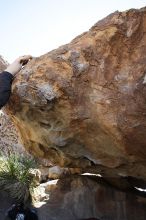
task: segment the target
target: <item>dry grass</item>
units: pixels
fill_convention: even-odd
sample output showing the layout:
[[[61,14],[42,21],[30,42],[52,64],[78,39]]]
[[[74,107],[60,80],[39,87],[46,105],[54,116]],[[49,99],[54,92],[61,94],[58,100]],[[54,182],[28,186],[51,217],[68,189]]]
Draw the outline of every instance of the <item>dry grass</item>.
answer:
[[[11,198],[13,198],[17,201],[26,203],[31,197],[31,191],[35,185],[34,179],[32,175],[30,175],[29,170],[32,168],[36,168],[36,164],[34,160],[25,156],[15,155],[14,154],[7,157],[1,157],[0,160],[0,188],[8,192]]]

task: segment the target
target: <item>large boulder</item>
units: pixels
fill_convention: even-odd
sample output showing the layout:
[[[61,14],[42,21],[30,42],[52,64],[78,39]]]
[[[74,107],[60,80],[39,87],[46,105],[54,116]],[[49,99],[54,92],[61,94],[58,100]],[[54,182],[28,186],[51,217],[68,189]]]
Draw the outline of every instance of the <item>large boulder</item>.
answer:
[[[13,93],[6,111],[11,116],[21,135],[25,148],[36,156],[48,159],[52,164],[64,167],[77,167],[81,168],[85,171],[95,172],[114,177],[117,176],[131,176],[146,180],[146,76],[146,8],[138,10],[134,9],[123,12],[116,12],[95,24],[89,31],[84,33],[76,38],[70,43],[39,57],[32,59],[16,78],[13,84]]]
[[[102,180],[98,180],[102,185],[98,183],[96,179],[91,179],[85,176],[74,176],[56,181],[55,180],[44,183],[39,186],[35,191],[35,200],[34,204],[38,209],[39,220],[52,220],[56,219],[63,220],[88,220],[92,219],[105,220],[145,220],[146,216],[146,208],[145,210],[146,199],[135,195],[131,193],[122,192],[114,189],[103,183],[102,184]]]

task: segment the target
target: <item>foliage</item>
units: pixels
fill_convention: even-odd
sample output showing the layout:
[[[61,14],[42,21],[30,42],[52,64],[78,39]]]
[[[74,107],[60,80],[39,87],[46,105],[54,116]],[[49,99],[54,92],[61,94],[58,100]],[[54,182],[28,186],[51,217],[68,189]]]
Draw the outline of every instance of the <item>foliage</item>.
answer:
[[[29,170],[36,167],[36,162],[32,159],[29,157],[18,155],[13,154],[6,158],[2,158],[0,161],[0,188],[8,192],[10,196],[11,197],[20,202],[24,202],[26,203],[30,198],[30,190],[32,190],[35,185],[34,178],[30,173]]]

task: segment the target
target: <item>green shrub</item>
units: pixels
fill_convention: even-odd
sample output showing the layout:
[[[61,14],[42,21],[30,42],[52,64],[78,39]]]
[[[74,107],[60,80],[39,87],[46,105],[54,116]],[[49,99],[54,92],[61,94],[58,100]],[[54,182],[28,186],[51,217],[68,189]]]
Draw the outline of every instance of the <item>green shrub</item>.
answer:
[[[30,168],[35,168],[36,166],[35,160],[25,156],[15,155],[13,154],[6,158],[4,158],[0,161],[1,165],[0,170],[0,188],[8,192],[11,198],[13,198],[17,201],[26,203],[31,197],[30,191],[32,190],[35,185],[34,178],[29,172]]]

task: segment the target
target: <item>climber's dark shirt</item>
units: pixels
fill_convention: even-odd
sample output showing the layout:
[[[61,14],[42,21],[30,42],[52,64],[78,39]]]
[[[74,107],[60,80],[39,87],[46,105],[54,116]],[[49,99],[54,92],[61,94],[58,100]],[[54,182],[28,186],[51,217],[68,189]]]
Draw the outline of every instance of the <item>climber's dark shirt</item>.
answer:
[[[11,86],[13,79],[13,75],[8,72],[4,71],[5,72],[0,73],[0,109],[8,102],[11,92]]]

